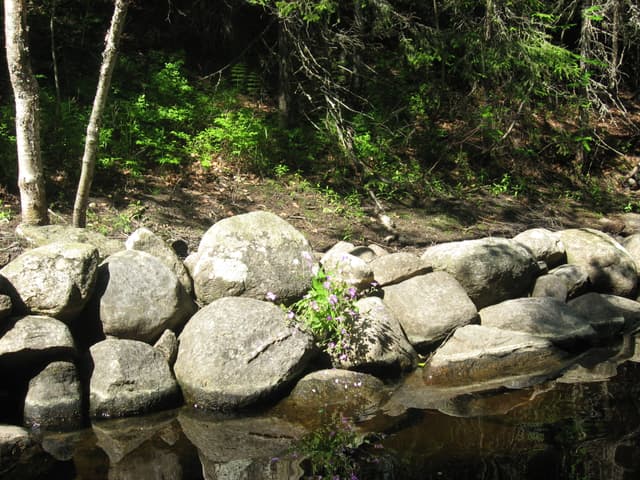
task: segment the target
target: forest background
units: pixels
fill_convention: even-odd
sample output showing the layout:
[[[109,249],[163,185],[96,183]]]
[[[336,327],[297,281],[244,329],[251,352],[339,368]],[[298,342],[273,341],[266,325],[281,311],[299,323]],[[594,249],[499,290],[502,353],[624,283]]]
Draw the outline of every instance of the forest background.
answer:
[[[503,234],[528,226],[563,226],[583,216],[595,219],[605,214],[640,211],[633,175],[640,151],[640,8],[635,0],[479,0],[296,0],[284,1],[264,0],[134,0],[129,8],[99,139],[98,168],[87,215],[89,226],[112,236],[124,235],[140,224],[147,224],[169,237],[189,237],[224,216],[265,207],[298,224],[320,248],[336,239],[420,244],[481,234]],[[41,143],[51,221],[67,224],[80,172],[80,161],[113,3],[105,0],[48,0],[27,3],[31,62],[40,87]],[[1,64],[0,89],[0,219],[12,226],[18,222],[14,103],[6,65]]]

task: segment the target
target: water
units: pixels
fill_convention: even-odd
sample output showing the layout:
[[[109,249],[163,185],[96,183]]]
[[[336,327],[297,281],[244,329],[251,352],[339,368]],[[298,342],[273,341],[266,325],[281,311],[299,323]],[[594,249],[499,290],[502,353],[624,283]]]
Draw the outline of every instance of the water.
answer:
[[[312,471],[311,461],[340,469],[341,479],[353,472],[361,479],[544,479],[595,480],[640,479],[640,341],[629,337],[614,348],[592,351],[560,379],[543,381],[524,388],[492,387],[489,391],[436,392],[423,386],[418,372],[406,379],[386,406],[357,419],[347,418],[338,411],[313,412],[291,409],[284,404],[260,413],[239,416],[212,415],[186,408],[135,419],[124,419],[97,423],[92,429],[64,434],[42,434],[43,454],[25,461],[18,469],[2,478],[137,479],[302,479]]]

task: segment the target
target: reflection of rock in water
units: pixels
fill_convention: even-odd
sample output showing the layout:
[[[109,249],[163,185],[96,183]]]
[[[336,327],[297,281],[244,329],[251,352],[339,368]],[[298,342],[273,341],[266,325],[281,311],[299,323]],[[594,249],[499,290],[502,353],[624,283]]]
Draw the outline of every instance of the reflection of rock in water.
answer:
[[[109,480],[142,480],[180,479],[184,478],[182,468],[178,454],[172,451],[166,446],[158,446],[148,442],[129,454],[119,462],[111,465],[108,476]]]
[[[406,479],[429,478],[430,473],[441,472],[440,478],[476,478],[489,479],[512,478],[622,479],[640,478],[640,384],[637,380],[640,373],[640,364],[624,363],[618,367],[618,375],[608,382],[580,383],[574,384],[551,382],[536,388],[519,391],[467,395],[451,399],[448,405],[453,412],[474,415],[471,419],[451,417],[435,411],[426,411],[409,427],[394,432],[385,442],[385,447],[395,453],[410,466]]]
[[[123,458],[162,431],[170,426],[176,420],[176,413],[173,411],[168,411],[149,416],[110,420],[105,422],[100,422],[93,425],[93,430],[97,439],[97,445],[103,449],[112,463],[119,463]]]
[[[182,410],[178,418],[184,433],[197,449],[202,464],[204,477],[209,480],[273,480],[271,460],[286,453],[296,439],[300,438],[305,432],[301,426],[276,417],[217,418],[211,415],[201,415],[195,411]]]

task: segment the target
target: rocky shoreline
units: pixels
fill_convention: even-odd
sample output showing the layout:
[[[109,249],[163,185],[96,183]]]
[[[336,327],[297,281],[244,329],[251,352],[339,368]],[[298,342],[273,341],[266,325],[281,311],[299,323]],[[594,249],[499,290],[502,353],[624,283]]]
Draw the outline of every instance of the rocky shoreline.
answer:
[[[0,398],[3,404],[0,431],[3,448],[30,437],[27,428],[74,430],[96,419],[141,415],[185,404],[210,411],[247,409],[281,400],[313,409],[328,403],[351,405],[356,411],[393,405],[393,392],[384,384],[408,374],[420,377],[424,389],[471,387],[497,381],[521,385],[524,378],[560,376],[588,349],[611,343],[640,327],[640,304],[636,298],[640,260],[640,233],[619,240],[594,229],[545,230],[532,228],[511,239],[489,238],[445,243],[426,248],[420,256],[406,252],[389,253],[376,245],[356,246],[342,241],[325,253],[315,252],[301,233],[273,213],[255,212],[224,219],[207,230],[197,251],[183,259],[150,230],[139,229],[123,244],[84,230],[58,227],[20,227],[17,233],[34,246],[0,270]],[[318,263],[342,281],[370,293],[357,302],[360,314],[353,330],[351,354],[337,359],[320,352],[311,335],[287,320],[287,313],[271,300],[288,305],[308,292]],[[0,472],[10,468],[3,457]]]

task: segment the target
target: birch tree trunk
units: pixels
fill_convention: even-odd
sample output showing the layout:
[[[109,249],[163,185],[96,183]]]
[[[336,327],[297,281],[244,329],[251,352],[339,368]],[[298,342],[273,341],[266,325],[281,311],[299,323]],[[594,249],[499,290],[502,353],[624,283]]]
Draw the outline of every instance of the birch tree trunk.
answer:
[[[86,214],[90,191],[94,176],[102,116],[107,99],[113,71],[116,63],[118,45],[124,26],[129,0],[115,0],[114,11],[109,30],[107,34],[98,83],[91,114],[87,128],[81,170],[81,174],[75,200],[73,214],[73,226],[78,227],[86,227]]]
[[[18,163],[18,183],[21,201],[21,221],[26,224],[41,225],[48,223],[48,216],[40,145],[39,88],[31,68],[30,55],[27,39],[26,14],[26,0],[4,0],[4,11],[6,54],[11,83],[15,99],[16,138]]]

